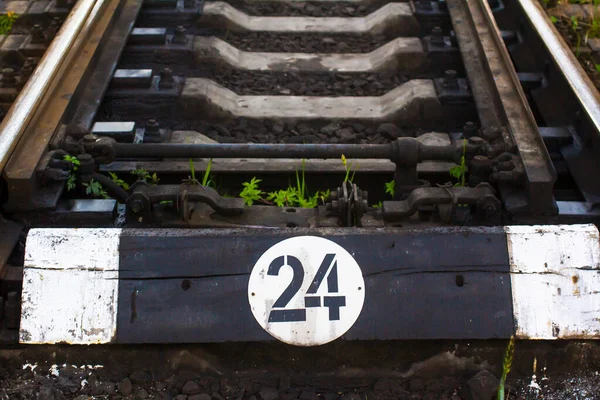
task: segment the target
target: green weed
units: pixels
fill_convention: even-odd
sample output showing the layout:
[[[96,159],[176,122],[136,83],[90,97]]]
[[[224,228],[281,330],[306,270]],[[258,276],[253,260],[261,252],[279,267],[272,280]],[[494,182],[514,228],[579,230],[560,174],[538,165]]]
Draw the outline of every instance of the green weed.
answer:
[[[119,178],[115,173],[111,172],[109,172],[109,174],[113,182],[119,186],[126,190],[129,190],[130,187],[129,186],[126,182]]]
[[[393,181],[387,182],[385,184],[385,193],[391,195],[389,196],[394,197],[395,193],[395,180],[391,180]]]
[[[253,177],[250,182],[246,182],[242,183],[244,188],[240,194],[240,196],[244,201],[246,205],[250,206],[256,201],[260,200],[264,192],[259,189],[258,185],[262,180]]]
[[[82,184],[86,189],[86,194],[104,198],[105,199],[110,199],[110,198],[107,193],[103,188],[101,184],[93,179],[88,183],[82,183]]]
[[[514,357],[515,347],[515,337],[511,336],[508,346],[507,346],[503,363],[503,370],[499,385],[497,396],[497,400],[504,400],[508,398],[508,396],[505,397],[505,384],[507,376],[511,369]]]
[[[0,16],[0,35],[7,35],[12,29],[12,27],[18,16],[13,12],[10,11],[5,15]]]
[[[69,176],[67,180],[67,191],[75,190],[76,186],[76,172],[79,168],[80,164],[80,161],[75,157],[69,155],[65,155],[63,159],[71,163],[71,168]]]
[[[212,165],[212,158],[208,160],[207,168],[203,175],[203,177],[201,182],[196,179],[195,170],[194,164],[192,159],[190,158],[189,162],[190,168],[190,172],[191,176],[189,176],[187,181],[193,185],[199,185],[213,187],[216,191],[216,186],[210,178],[210,174]]]
[[[350,173],[352,168],[352,164],[348,165],[346,157],[342,154],[341,159],[344,166],[346,172],[344,180],[344,184],[346,182],[348,182],[352,183],[354,178],[355,173],[356,171],[353,172],[351,177],[350,178]]]
[[[137,180],[141,180],[153,185],[157,185],[160,180],[157,175],[155,172],[151,176],[150,173],[144,169],[137,169],[132,171],[131,170],[131,174],[137,176]]]
[[[463,141],[463,150],[461,158],[461,162],[460,165],[453,166],[449,171],[450,175],[459,181],[459,182],[454,185],[464,187],[466,182],[466,173],[468,170],[466,163],[465,157],[466,153],[466,144],[467,142],[465,138]]]
[[[578,58],[579,57],[581,45],[581,36],[579,30],[579,21],[577,16],[571,16],[570,19],[571,23],[571,27],[576,37],[576,49],[575,54]]]

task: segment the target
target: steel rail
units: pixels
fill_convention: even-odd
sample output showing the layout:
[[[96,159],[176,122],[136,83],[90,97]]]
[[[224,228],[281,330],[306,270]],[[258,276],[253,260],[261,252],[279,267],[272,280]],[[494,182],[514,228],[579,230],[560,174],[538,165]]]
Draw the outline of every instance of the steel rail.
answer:
[[[26,128],[60,68],[64,63],[66,55],[76,41],[78,35],[89,19],[95,19],[101,16],[101,13],[93,12],[97,5],[101,5],[107,0],[79,0],[74,7],[45,53],[36,69],[23,88],[6,116],[0,125],[0,173],[4,170],[11,154],[20,140]]]
[[[578,99],[597,131],[600,132],[600,95],[574,55],[557,30],[550,21],[541,5],[537,0],[518,0],[519,4],[551,56],[563,74],[574,94]]]

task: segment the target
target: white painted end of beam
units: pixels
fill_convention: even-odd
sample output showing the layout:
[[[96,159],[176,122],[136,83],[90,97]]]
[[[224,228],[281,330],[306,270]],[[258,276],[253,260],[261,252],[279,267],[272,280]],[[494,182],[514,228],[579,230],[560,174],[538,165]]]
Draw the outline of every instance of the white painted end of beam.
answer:
[[[262,32],[299,33],[309,32],[316,33],[353,33],[357,34],[364,33],[378,34],[383,32],[387,29],[397,29],[403,32],[417,29],[418,25],[409,3],[389,3],[368,15],[363,17],[289,17],[267,16],[250,16],[225,2],[217,1],[215,2],[205,2],[202,15],[200,19],[201,23],[206,24],[212,23],[222,25],[225,20],[228,27],[239,31]]]
[[[436,91],[431,80],[411,80],[379,97],[329,97],[307,96],[267,96],[239,95],[209,79],[203,78],[188,78],[185,82],[181,97],[184,104],[188,103],[188,108],[195,109],[198,103],[202,103],[205,110],[211,110],[216,113],[224,113],[230,116],[251,118],[314,119],[318,118],[380,120],[388,118],[402,118],[415,113],[414,108],[420,104],[427,103],[427,111],[434,114],[439,104]]]
[[[506,228],[511,277],[513,304],[517,337],[527,339],[573,339],[577,338],[600,339],[600,249],[598,229],[593,225],[559,225],[557,226],[511,226]]]
[[[26,244],[23,283],[20,336],[20,342],[28,344],[47,344],[58,343],[81,344],[97,344],[113,342],[116,333],[116,322],[118,298],[119,245],[121,229],[89,228],[91,229],[51,228],[51,229],[30,229]]]
[[[346,72],[375,72],[385,69],[408,71],[420,68],[425,60],[425,53],[419,38],[397,38],[368,53],[360,54],[326,54],[294,53],[252,52],[243,51],[216,37],[196,36],[194,40],[194,51],[196,59],[200,62],[213,61],[224,63],[241,70],[265,71]]]

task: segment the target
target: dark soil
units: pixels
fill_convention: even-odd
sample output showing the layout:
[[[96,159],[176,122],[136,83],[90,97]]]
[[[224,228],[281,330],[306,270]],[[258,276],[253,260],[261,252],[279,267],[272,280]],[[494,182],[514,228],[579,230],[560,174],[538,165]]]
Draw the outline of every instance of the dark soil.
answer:
[[[337,2],[333,3],[323,2],[293,2],[289,3],[262,1],[261,2],[229,1],[231,5],[249,15],[260,16],[301,16],[324,17],[361,17],[367,15],[381,7],[377,4],[371,4],[363,5],[350,2]]]
[[[377,376],[377,373],[356,375],[341,373],[322,375],[305,371],[299,373],[239,369],[234,372],[218,371],[211,362],[185,351],[169,357],[162,366],[150,365],[140,370],[132,356],[131,364],[124,363],[75,365],[63,363],[58,365],[48,362],[24,362],[13,359],[0,360],[0,399],[21,400],[110,399],[213,400],[389,400],[396,399],[419,400],[475,400],[496,398],[495,393],[498,383],[497,377],[485,369],[480,372],[468,371],[458,374],[432,377],[417,375],[402,377],[397,374],[393,377]],[[558,376],[521,379],[509,379],[507,386],[508,400],[563,400],[570,399],[600,400],[600,374],[588,371]],[[486,379],[477,379],[483,375]]]
[[[584,41],[584,37],[592,38],[584,27],[586,22],[581,22],[576,31],[569,17],[571,16],[563,15],[565,16],[558,17],[555,23],[555,26],[564,39],[569,45],[578,59],[584,70],[585,70],[597,89],[600,90],[600,73],[596,68],[596,64],[592,58],[592,55],[589,48]]]
[[[407,81],[408,77],[399,77],[389,73],[379,74],[332,74],[328,73],[312,74],[305,74],[293,72],[281,73],[273,73],[238,71],[234,70],[216,71],[207,77],[240,95],[272,95],[323,96],[335,97],[340,96],[380,96]]]
[[[223,32],[217,36],[241,50],[247,51],[282,52],[325,53],[369,53],[392,39],[382,35],[374,36],[354,34],[287,34],[264,32],[245,33]]]

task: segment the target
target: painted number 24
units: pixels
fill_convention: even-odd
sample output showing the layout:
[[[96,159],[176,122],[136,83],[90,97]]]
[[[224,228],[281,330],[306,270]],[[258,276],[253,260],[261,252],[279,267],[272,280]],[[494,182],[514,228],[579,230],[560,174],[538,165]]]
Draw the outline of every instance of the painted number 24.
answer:
[[[306,321],[306,308],[325,307],[329,308],[329,321],[340,320],[340,308],[346,306],[346,297],[338,295],[322,296],[317,296],[316,293],[326,277],[327,283],[328,294],[334,294],[338,293],[338,281],[337,262],[335,254],[326,254],[321,264],[304,297],[305,304],[305,308],[291,309],[285,309],[290,301],[298,292],[302,286],[304,281],[304,267],[298,258],[290,255],[279,256],[272,261],[268,268],[267,275],[274,276],[278,276],[282,267],[287,266],[291,267],[293,271],[293,278],[289,285],[275,302],[269,316],[269,322],[297,322]]]

